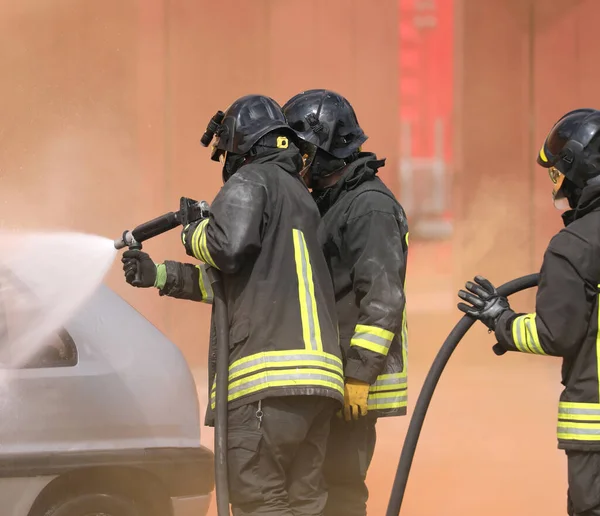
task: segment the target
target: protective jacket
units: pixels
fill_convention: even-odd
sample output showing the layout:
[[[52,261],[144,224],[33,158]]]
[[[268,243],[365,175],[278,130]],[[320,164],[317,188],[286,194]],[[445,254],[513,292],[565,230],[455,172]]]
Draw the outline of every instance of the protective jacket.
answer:
[[[302,166],[301,155],[291,144],[289,149],[261,155],[242,167],[225,183],[212,204],[210,217],[200,222],[193,231],[184,231],[191,239],[193,254],[207,265],[221,269],[230,325],[229,407],[233,408],[271,396],[308,395],[331,397],[343,403],[343,374],[332,283],[317,237],[317,230],[320,219],[318,210],[297,173]],[[180,298],[210,301],[212,294],[204,267],[165,261],[166,278],[160,294]],[[214,326],[211,330],[209,376],[213,406],[216,350]]]
[[[370,413],[375,416],[406,415],[407,397],[407,329],[404,286],[408,251],[408,226],[404,211],[391,192],[376,175],[378,168],[384,165],[385,160],[378,160],[373,153],[360,153],[358,159],[348,165],[341,178],[333,187],[313,194],[323,216],[320,237],[334,284],[345,375],[371,384],[368,405]]]
[[[600,451],[600,383],[599,379],[600,345],[598,301],[600,293],[600,184],[596,182],[584,188],[577,209],[564,213],[565,228],[552,238],[544,256],[536,300],[536,313],[516,314],[510,310],[503,313],[498,320],[495,333],[500,345],[509,350],[559,357],[563,357],[562,382],[564,389],[559,400],[557,433],[559,448],[570,450],[587,450]]]

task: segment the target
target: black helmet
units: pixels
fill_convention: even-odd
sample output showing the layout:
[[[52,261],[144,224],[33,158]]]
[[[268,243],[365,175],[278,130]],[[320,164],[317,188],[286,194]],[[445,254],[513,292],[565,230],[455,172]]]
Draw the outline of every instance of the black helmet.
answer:
[[[537,159],[538,164],[545,168],[556,169],[578,189],[582,189],[590,178],[600,175],[600,122],[600,111],[593,109],[585,108],[571,111],[559,119],[550,131],[543,144]]]
[[[314,89],[297,94],[284,105],[283,112],[290,126],[300,138],[339,159],[345,159],[355,153],[368,138],[359,125],[355,112],[348,100],[333,91],[321,89]]]
[[[211,120],[201,141],[204,146],[209,146],[213,135],[217,137],[213,145],[213,151],[210,158],[218,162],[220,157],[225,152],[237,155],[247,155],[258,142],[266,147],[287,148],[287,142],[285,146],[276,144],[277,135],[273,135],[273,143],[262,138],[271,133],[279,130],[278,134],[293,134],[289,127],[278,103],[269,97],[260,95],[248,95],[238,99],[224,112],[218,112]]]

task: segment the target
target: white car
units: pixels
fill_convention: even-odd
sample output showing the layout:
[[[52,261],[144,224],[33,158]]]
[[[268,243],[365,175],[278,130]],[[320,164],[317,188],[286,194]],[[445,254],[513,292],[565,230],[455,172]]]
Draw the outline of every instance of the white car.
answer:
[[[191,373],[179,349],[123,299],[103,285],[64,327],[21,369],[0,370],[0,516],[203,516],[207,513],[214,484],[212,451],[200,445],[200,419],[196,387]]]

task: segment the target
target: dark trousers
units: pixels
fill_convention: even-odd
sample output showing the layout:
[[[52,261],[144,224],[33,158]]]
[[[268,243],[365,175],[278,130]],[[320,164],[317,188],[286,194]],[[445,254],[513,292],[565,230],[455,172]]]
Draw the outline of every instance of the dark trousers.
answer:
[[[600,452],[567,451],[568,471],[568,499],[567,503],[569,516],[600,516]]]
[[[325,510],[325,516],[365,516],[368,496],[368,490],[365,482],[368,468],[372,459],[376,442],[376,419],[368,417],[363,417],[356,421],[347,422],[335,416],[332,419],[324,466],[324,474],[328,492],[327,504]]]
[[[333,399],[306,395],[271,398],[230,410],[228,422],[228,464],[230,499],[234,516],[264,515],[277,516],[322,516],[327,496],[322,475],[322,470],[331,418],[338,405]]]

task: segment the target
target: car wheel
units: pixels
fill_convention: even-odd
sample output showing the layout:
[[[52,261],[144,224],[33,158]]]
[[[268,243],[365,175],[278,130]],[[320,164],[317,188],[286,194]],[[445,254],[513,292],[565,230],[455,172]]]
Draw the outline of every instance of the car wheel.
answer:
[[[146,516],[147,513],[138,506],[135,501],[119,495],[92,493],[82,493],[71,496],[53,504],[41,514],[45,516]]]

